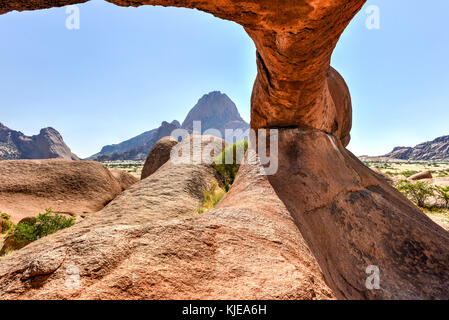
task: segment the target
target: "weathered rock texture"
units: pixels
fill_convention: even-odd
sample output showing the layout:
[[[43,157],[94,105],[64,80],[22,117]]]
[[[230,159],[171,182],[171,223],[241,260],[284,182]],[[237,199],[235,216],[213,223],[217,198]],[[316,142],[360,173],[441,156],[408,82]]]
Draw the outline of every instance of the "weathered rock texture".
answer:
[[[279,145],[279,171],[268,180],[287,209],[293,215],[301,233],[321,268],[327,283],[337,297],[357,299],[387,298],[449,299],[449,234],[429,219],[391,186],[366,167],[343,147],[349,142],[350,114],[349,95],[341,77],[330,67],[331,54],[341,34],[352,18],[361,8],[365,0],[240,1],[230,0],[110,0],[118,5],[135,6],[146,4],[196,8],[241,24],[256,44],[258,73],[252,94],[251,127],[256,128],[297,128],[280,130]],[[162,168],[153,175],[130,188],[103,212],[71,229],[33,244],[0,264],[0,291],[5,298],[28,297],[65,297],[70,294],[63,288],[65,271],[69,263],[81,266],[84,285],[70,297],[121,297],[130,289],[130,297],[149,296],[145,293],[156,285],[160,286],[157,297],[178,297],[188,289],[189,297],[213,297],[292,298],[312,297],[303,292],[310,282],[301,282],[301,276],[288,277],[281,261],[293,261],[289,254],[264,254],[281,247],[300,245],[299,232],[288,233],[288,225],[280,225],[280,233],[268,231],[278,229],[258,211],[223,206],[237,196],[231,192],[218,209],[194,220],[188,220],[174,227],[172,220],[156,223],[142,224],[158,203],[135,205],[133,191],[138,195],[137,186],[159,179]],[[82,2],[78,0],[35,0],[24,3],[13,0],[5,0],[0,5],[0,13],[16,10],[36,9]],[[380,290],[368,290],[365,285],[366,267],[374,264],[380,268]],[[261,206],[266,193],[256,183],[243,201],[248,203],[260,193]],[[140,286],[133,283],[132,270],[143,270],[137,273],[153,272]],[[275,294],[261,286],[272,282]],[[140,253],[132,262],[131,248]],[[240,255],[225,254],[243,248]],[[154,245],[155,251],[147,250],[145,243]],[[183,281],[173,281],[181,271]],[[269,198],[267,208],[275,202],[275,197]],[[290,276],[300,269],[292,265]],[[121,211],[122,202],[127,203],[127,210]],[[262,233],[264,245],[257,247]],[[302,252],[297,246],[289,252]]]
[[[141,179],[145,179],[152,174],[170,159],[170,154],[173,147],[178,144],[177,140],[169,136],[168,136],[161,139],[154,145],[147,158],[144,165],[141,176]]]
[[[123,191],[127,189],[134,184],[140,180],[136,178],[136,177],[122,170],[118,169],[112,169],[110,171],[113,176],[119,184],[121,188],[122,192]]]
[[[265,176],[258,175],[260,169],[255,165],[243,166],[233,189],[216,209],[199,216],[197,210],[201,203],[203,194],[215,181],[215,171],[210,166],[190,164],[176,165],[169,161],[151,176],[139,182],[124,192],[99,213],[90,216],[74,226],[31,244],[0,262],[0,299],[254,299],[327,299],[335,297],[325,283],[317,263],[297,229],[291,216],[277,196]],[[215,147],[221,147],[221,141],[214,140]]]
[[[106,167],[99,163],[64,160],[10,160],[0,162],[0,211],[5,212],[11,215],[11,220],[17,223],[24,217],[35,216],[39,213],[45,212],[45,208],[51,208],[56,212],[78,215],[84,215],[101,210],[105,205],[116,197],[121,191],[121,187]]]
[[[71,160],[80,160],[77,156],[71,152],[69,148],[65,143],[59,132],[52,128],[46,128],[41,130],[39,134],[29,137],[18,131],[12,130],[0,123],[0,155],[5,159],[51,159],[55,158]]]
[[[449,299],[449,233],[436,224],[384,180],[377,176],[346,149],[342,145],[337,139],[320,131],[293,129],[280,130],[279,161],[279,169],[277,174],[268,177],[274,189],[287,208],[294,216],[299,229],[316,257],[328,284],[338,298],[361,299]],[[366,268],[371,265],[379,266],[380,272],[380,290],[368,290],[365,285]]]

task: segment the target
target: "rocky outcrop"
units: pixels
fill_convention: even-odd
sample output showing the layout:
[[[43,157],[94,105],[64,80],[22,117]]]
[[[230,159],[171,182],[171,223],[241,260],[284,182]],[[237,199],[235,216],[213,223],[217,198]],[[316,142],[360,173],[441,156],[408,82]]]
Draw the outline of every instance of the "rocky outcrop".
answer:
[[[449,160],[449,136],[443,136],[429,142],[422,143],[414,147],[397,147],[393,149],[393,151],[383,156],[389,158],[405,160],[420,160],[445,161]]]
[[[242,134],[237,139],[239,140],[244,138],[244,132],[249,129],[249,124],[244,121],[241,117],[234,102],[225,94],[217,91],[204,95],[190,111],[183,122],[181,127],[193,133],[194,128],[193,125],[194,121],[201,121],[201,132],[194,132],[197,133],[203,133],[208,130],[213,129],[219,132],[221,138],[225,139],[225,129],[241,130]]]
[[[59,132],[52,128],[48,128],[42,129],[38,135],[29,137],[20,132],[12,130],[0,123],[0,156],[5,159],[50,159],[57,158],[71,160],[80,160],[77,156],[73,154],[64,141]]]
[[[248,134],[249,124],[244,121],[241,117],[234,102],[225,94],[218,91],[214,91],[204,95],[190,111],[183,122],[182,127],[176,120],[171,123],[163,122],[161,126],[157,129],[152,130],[116,145],[106,146],[102,148],[101,152],[88,158],[92,160],[101,161],[130,160],[145,160],[146,156],[158,140],[165,136],[170,136],[175,129],[182,128],[186,130],[187,134],[193,133],[193,121],[201,121],[201,132],[195,131],[195,134],[211,134],[221,138],[225,139],[225,129],[230,129],[235,130],[235,137],[229,137],[236,141],[248,138]],[[209,131],[212,129],[217,131]]]
[[[190,225],[186,220],[177,228],[173,226],[174,220],[166,219],[162,225],[154,223],[158,205],[166,195],[162,190],[158,201],[133,202],[143,196],[136,186],[164,179],[159,174],[167,163],[154,174],[126,191],[100,214],[68,230],[31,245],[0,263],[0,293],[5,298],[30,297],[102,297],[107,298],[146,297],[157,284],[159,290],[152,297],[208,297],[297,298],[312,297],[302,291],[310,282],[287,252],[302,252],[295,245],[301,244],[302,237],[321,268],[328,286],[338,298],[363,299],[449,299],[449,234],[432,221],[396,190],[366,167],[347,150],[350,111],[344,87],[330,67],[332,51],[346,26],[363,5],[366,0],[313,0],[274,2],[270,0],[246,1],[110,0],[121,6],[159,5],[195,8],[241,24],[256,44],[258,73],[252,94],[251,123],[252,128],[279,128],[279,171],[267,179],[281,202],[275,202],[275,197],[267,197],[270,201],[263,203],[266,189],[259,189],[260,181],[248,186],[246,202],[257,199],[274,215],[285,207],[292,216],[302,236],[281,224],[281,234],[266,216],[236,207],[221,208],[227,203],[232,203],[231,192],[218,209],[198,218]],[[69,0],[37,0],[25,3],[7,0],[0,3],[0,14],[15,10],[36,9],[82,2]],[[67,268],[79,265],[84,284],[76,292],[63,288]],[[366,284],[369,265],[380,270],[380,289],[370,289]],[[175,212],[180,203],[194,203],[180,197],[178,206],[164,208],[164,214]],[[148,218],[140,212],[154,213],[151,223],[143,224]],[[137,279],[148,272],[153,273],[138,285]],[[291,245],[293,249],[278,254],[278,249]],[[266,283],[272,283],[276,290],[265,290]],[[157,236],[151,237],[150,228],[157,228]],[[214,214],[212,222],[200,222]],[[154,244],[154,250],[145,248],[146,243]],[[238,255],[227,254],[229,250],[242,253]],[[133,279],[131,270],[140,270]],[[263,237],[264,246],[256,246]],[[314,264],[303,263],[306,269]],[[139,254],[128,254],[132,249]]]
[[[117,144],[109,145],[103,147],[100,152],[86,159],[89,160],[93,160],[102,157],[108,157],[114,154],[119,154],[124,153],[132,149],[143,146],[149,141],[154,138],[155,132],[156,134],[157,128],[152,130],[148,131],[130,139]]]
[[[180,128],[180,125],[178,121],[175,120],[170,123],[163,121],[160,127],[152,131],[151,138],[149,135],[146,139],[143,135],[138,139],[134,138],[129,141],[133,141],[133,143],[126,143],[127,146],[136,145],[123,152],[118,151],[111,154],[101,154],[96,157],[92,155],[93,160],[102,162],[106,161],[129,160],[141,161],[145,160],[148,154],[157,141],[166,136],[171,135],[173,131]],[[123,144],[119,144],[120,148],[124,148]]]
[[[413,175],[409,177],[409,180],[415,180],[432,179],[433,177],[431,171],[425,171]]]
[[[168,136],[161,139],[154,145],[147,158],[144,165],[141,176],[141,179],[144,179],[151,175],[164,164],[170,159],[170,154],[173,147],[178,144],[177,140],[169,136]]]
[[[343,145],[346,146],[349,144],[351,138],[350,133],[352,126],[352,104],[349,89],[346,83],[341,75],[335,69],[331,67],[327,75],[327,80],[330,94],[335,105],[336,115],[336,127],[334,132],[335,136],[339,137]]]
[[[54,212],[64,213],[83,216],[100,210],[121,192],[121,187],[106,167],[97,162],[58,160],[12,160],[0,162],[0,211],[5,212],[11,215],[11,220],[16,223],[25,217],[32,216],[45,212],[45,208],[52,208]]]
[[[121,188],[122,192],[123,191],[127,189],[131,186],[139,181],[136,177],[122,170],[118,169],[111,169],[110,171],[113,176],[119,184]]]
[[[243,166],[233,189],[220,204],[218,208],[201,215],[196,214],[204,193],[215,180],[214,170],[210,166],[193,164],[174,165],[170,160],[152,175],[134,185],[123,193],[102,211],[89,217],[72,227],[40,240],[7,257],[0,262],[0,299],[330,299],[335,297],[326,285],[315,259],[299,233],[291,216],[277,196],[265,176],[259,176],[259,166]]]
[[[377,176],[385,181],[390,184],[393,185],[395,184],[395,180],[390,176],[389,175],[384,173],[379,169],[375,168],[371,168],[371,169]]]
[[[328,285],[339,298],[356,299],[449,299],[449,233],[433,222],[421,211],[384,180],[374,175],[373,172],[342,146],[340,141],[320,131],[293,129],[284,129],[279,132],[279,169],[276,174],[268,177],[276,193],[293,215],[302,234],[321,267]],[[377,266],[380,271],[380,290],[369,290],[365,283],[368,276],[366,271],[369,266]]]

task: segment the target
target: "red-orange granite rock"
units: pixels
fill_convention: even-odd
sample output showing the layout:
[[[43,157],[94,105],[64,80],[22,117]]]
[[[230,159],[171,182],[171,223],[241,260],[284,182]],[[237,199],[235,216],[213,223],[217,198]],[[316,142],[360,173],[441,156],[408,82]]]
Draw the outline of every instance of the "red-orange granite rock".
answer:
[[[291,268],[292,277],[284,277],[288,269],[283,259],[298,267],[305,260],[284,251],[295,252],[295,244],[302,247],[301,235],[322,270],[326,282],[337,298],[356,299],[449,299],[449,234],[429,219],[383,179],[363,165],[344,147],[350,140],[351,110],[349,93],[343,80],[330,66],[331,55],[340,36],[350,21],[363,5],[366,0],[304,0],[298,1],[246,0],[110,0],[121,6],[157,5],[195,8],[241,24],[256,44],[258,73],[252,94],[251,123],[252,128],[279,128],[279,171],[267,179],[279,199],[270,195],[268,203],[262,202],[266,190],[260,189],[265,182],[253,180],[244,174],[216,210],[182,225],[168,221],[163,225],[140,225],[157,206],[150,201],[131,212],[117,210],[124,205],[132,207],[135,197],[145,197],[138,185],[150,182],[159,177],[160,171],[130,188],[102,212],[74,227],[50,237],[48,245],[43,239],[0,262],[0,291],[4,298],[33,297],[105,298],[142,297],[154,285],[159,286],[159,294],[151,297],[206,297],[201,293],[210,292],[210,297],[237,298],[308,298],[329,296],[321,283],[310,286],[310,282],[321,281],[312,258],[308,269]],[[0,14],[15,10],[31,10],[84,2],[79,0],[33,0],[25,2],[6,0],[0,3]],[[68,267],[68,256],[73,264],[80,263],[87,286],[71,295],[66,291],[59,291],[63,283],[64,267]],[[279,226],[288,233],[282,235],[269,217],[259,213],[260,206],[271,211],[272,204],[279,209],[284,206],[294,218],[299,230],[296,234],[285,223]],[[380,289],[373,290],[366,287],[367,269],[370,264],[380,269]],[[186,197],[166,212],[174,212],[186,202],[190,211],[195,201]],[[135,285],[141,270],[148,265],[148,261],[154,263],[141,284]],[[245,198],[240,197],[245,180],[255,182],[247,186]],[[183,266],[190,271],[181,275],[170,271]],[[272,260],[259,250],[261,242],[265,244]],[[197,184],[204,186],[202,178],[207,171],[199,170]],[[156,245],[155,256],[147,252],[146,244]],[[183,279],[182,294],[172,286]],[[30,291],[34,284],[38,284],[41,289]],[[266,270],[275,272],[269,280]],[[224,288],[220,291],[216,283],[224,283]],[[133,279],[131,270],[137,270],[137,277]],[[246,256],[238,252],[243,246]],[[270,283],[267,291],[262,284]],[[124,263],[124,255],[131,258]],[[162,199],[165,190],[159,190]]]

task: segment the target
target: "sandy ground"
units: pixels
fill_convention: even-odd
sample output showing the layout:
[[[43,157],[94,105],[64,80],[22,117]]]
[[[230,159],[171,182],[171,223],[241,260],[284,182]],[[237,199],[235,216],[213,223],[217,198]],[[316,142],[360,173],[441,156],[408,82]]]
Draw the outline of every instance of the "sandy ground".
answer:
[[[362,156],[361,160],[369,167],[378,169],[387,174],[391,176],[404,175],[404,176],[411,175],[413,171],[414,173],[430,170],[434,177],[449,177],[449,162],[416,161],[408,161],[392,159],[378,160],[372,160],[368,158],[363,158]]]
[[[144,161],[107,161],[102,163],[108,168],[111,169],[120,169],[140,179],[142,170],[144,165]]]
[[[391,177],[396,182],[406,178],[412,174],[429,170],[431,171],[434,178],[432,179],[427,179],[421,180],[434,185],[445,186],[449,186],[449,162],[416,161],[408,161],[383,158],[362,158],[360,159],[369,167],[373,169],[378,169]],[[449,231],[449,210],[440,209],[440,213],[425,212],[431,219]],[[430,199],[429,202],[436,202],[436,199]]]

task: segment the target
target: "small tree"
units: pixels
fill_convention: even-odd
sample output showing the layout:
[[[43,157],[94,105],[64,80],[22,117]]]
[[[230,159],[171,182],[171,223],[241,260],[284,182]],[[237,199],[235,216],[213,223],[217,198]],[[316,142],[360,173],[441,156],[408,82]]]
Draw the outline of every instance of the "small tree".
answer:
[[[396,188],[402,193],[406,196],[412,201],[420,207],[424,207],[426,205],[426,201],[431,197],[435,195],[435,188],[427,182],[418,181],[414,183],[408,180],[402,180],[396,184]]]
[[[214,158],[214,167],[223,183],[226,191],[228,191],[233,183],[235,179],[244,155],[248,148],[248,143],[246,140],[242,140],[226,147],[221,154]],[[226,161],[230,159],[232,161]]]
[[[437,194],[439,198],[440,199],[444,202],[445,206],[445,207],[449,209],[449,186],[444,187],[440,186],[437,186],[436,189]]]
[[[23,220],[8,230],[8,234],[4,246],[0,252],[0,256],[7,251],[17,250],[25,246],[34,241],[63,229],[73,226],[75,222],[74,217],[67,218],[59,214],[53,214],[52,209],[46,209],[46,212],[40,214],[36,217],[32,217]]]

